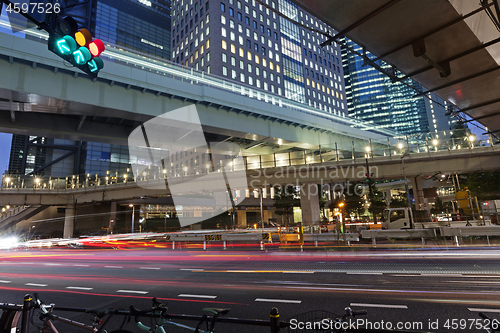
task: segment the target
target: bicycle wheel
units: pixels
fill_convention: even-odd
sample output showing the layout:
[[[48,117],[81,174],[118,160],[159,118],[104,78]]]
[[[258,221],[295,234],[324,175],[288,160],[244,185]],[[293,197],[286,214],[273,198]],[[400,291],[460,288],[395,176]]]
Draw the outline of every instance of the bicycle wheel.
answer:
[[[342,328],[332,323],[336,321],[336,319],[342,317],[332,312],[319,310],[315,310],[293,316],[289,319],[290,325],[288,328],[288,332],[299,333],[334,333],[343,332]]]

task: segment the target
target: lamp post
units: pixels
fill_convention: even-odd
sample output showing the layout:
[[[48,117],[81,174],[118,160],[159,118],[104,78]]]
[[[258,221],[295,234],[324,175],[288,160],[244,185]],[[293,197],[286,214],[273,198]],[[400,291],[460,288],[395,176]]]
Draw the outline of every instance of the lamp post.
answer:
[[[339,211],[339,222],[341,225],[342,230],[341,231],[343,235],[345,231],[345,222],[343,218],[342,212],[342,208],[343,208],[345,204],[344,202],[340,202],[338,205]]]
[[[132,215],[132,224],[131,233],[134,233],[134,220],[135,210],[135,206],[132,204],[128,204],[130,205],[128,206],[133,208]]]
[[[410,217],[410,222],[409,220],[410,226],[410,228],[413,228],[412,221],[412,214],[410,197],[409,193],[409,189],[406,175],[404,163],[404,158],[409,156],[409,154],[410,153],[406,152],[401,156],[402,167],[405,184],[405,187],[407,198],[409,212],[408,213]]]

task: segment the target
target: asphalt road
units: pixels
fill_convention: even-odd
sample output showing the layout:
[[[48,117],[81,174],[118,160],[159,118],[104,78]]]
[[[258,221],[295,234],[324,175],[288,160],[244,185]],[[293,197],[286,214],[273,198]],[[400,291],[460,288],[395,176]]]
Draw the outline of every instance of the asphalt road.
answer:
[[[278,307],[282,320],[298,319],[295,323],[312,318],[311,311],[326,311],[316,313],[317,319],[329,318],[332,313],[342,313],[345,306],[351,306],[354,310],[367,309],[368,315],[360,317],[359,328],[375,327],[395,328],[401,324],[418,330],[440,332],[486,332],[478,328],[485,322],[477,315],[480,308],[492,318],[500,319],[500,249],[403,251],[290,253],[249,251],[230,252],[167,250],[76,250],[61,249],[57,250],[0,251],[0,302],[21,303],[25,293],[38,292],[45,303],[54,303],[58,306],[95,308],[108,307],[127,310],[131,304],[140,309],[150,308],[152,296],[167,304],[170,313],[202,315],[205,307],[232,308],[227,316],[268,320],[271,308]],[[218,324],[218,332],[269,332],[269,328]],[[89,321],[89,314],[61,313],[73,319]],[[114,317],[110,329],[120,326],[122,319]],[[139,332],[133,321],[124,327],[135,332]],[[62,332],[81,332],[72,327]],[[173,329],[168,332],[187,332],[179,329]]]

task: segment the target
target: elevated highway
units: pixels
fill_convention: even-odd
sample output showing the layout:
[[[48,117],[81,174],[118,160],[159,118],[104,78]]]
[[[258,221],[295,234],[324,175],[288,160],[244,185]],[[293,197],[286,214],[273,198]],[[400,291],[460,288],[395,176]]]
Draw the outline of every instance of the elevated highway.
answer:
[[[126,145],[128,136],[134,128],[154,117],[185,106],[195,104],[205,133],[215,141],[232,140],[242,144],[245,154],[261,154],[292,149],[316,149],[320,146],[333,148],[336,141],[339,149],[351,150],[353,143],[359,150],[369,140],[386,144],[387,138],[397,135],[397,133],[310,107],[252,87],[228,82],[220,78],[164,61],[149,58],[109,46],[105,54],[105,67],[100,73],[98,78],[93,80],[65,65],[61,59],[48,51],[44,34],[39,31],[26,31],[40,41],[24,39],[0,33],[0,70],[3,74],[0,78],[0,111],[0,131],[22,134]]]

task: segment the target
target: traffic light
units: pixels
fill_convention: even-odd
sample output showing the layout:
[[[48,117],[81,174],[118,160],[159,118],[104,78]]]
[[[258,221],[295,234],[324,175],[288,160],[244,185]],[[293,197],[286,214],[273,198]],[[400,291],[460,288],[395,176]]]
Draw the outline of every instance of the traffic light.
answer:
[[[104,63],[99,56],[105,49],[104,43],[98,39],[93,39],[91,32],[84,28],[79,30],[77,23],[72,17],[68,16],[62,19],[57,20],[50,25],[49,29],[48,49],[73,65],[86,73],[93,78],[97,77],[98,72],[104,67]]]
[[[364,180],[369,183],[370,181],[370,175],[371,174],[367,173],[365,175],[366,179]]]

